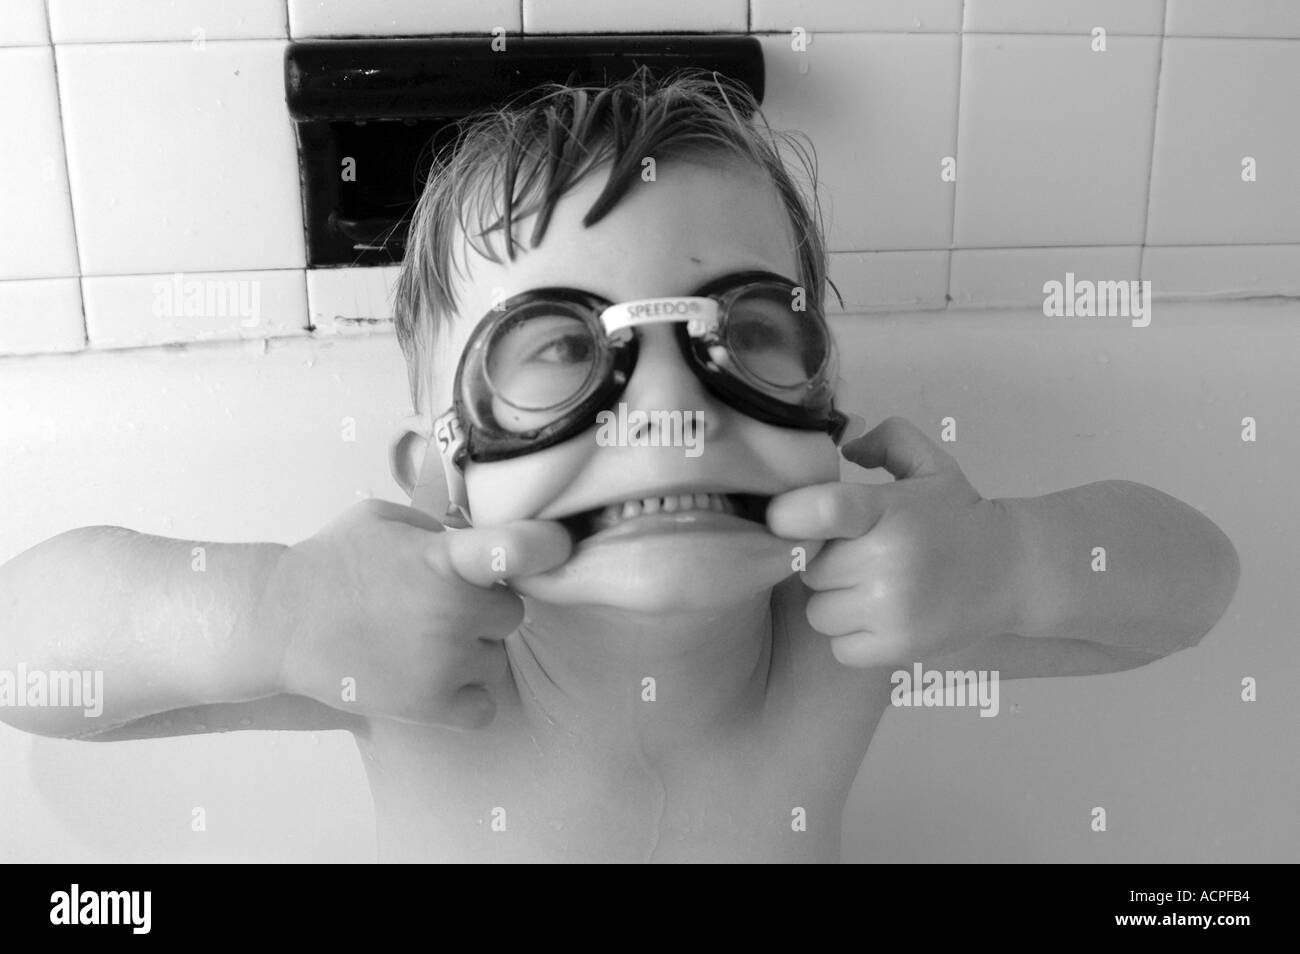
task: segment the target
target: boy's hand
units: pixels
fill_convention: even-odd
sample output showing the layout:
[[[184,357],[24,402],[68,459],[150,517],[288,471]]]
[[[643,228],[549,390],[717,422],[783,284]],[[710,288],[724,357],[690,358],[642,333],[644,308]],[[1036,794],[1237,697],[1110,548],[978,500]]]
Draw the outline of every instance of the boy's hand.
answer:
[[[905,419],[893,417],[841,449],[847,459],[866,468],[885,467],[897,480],[884,486],[839,482],[799,488],[775,498],[769,506],[767,518],[772,533],[791,539],[830,541],[809,564],[801,578],[813,592],[805,606],[810,625],[832,638],[832,653],[843,664],[858,667],[910,664],[947,653],[970,641],[1014,631],[1020,610],[1020,555],[1014,524],[1000,503],[983,499],[965,478],[955,460]]]
[[[261,619],[264,637],[284,647],[279,680],[283,692],[307,696],[342,710],[425,724],[477,729],[491,722],[497,706],[486,688],[504,676],[508,666],[503,640],[518,627],[525,613],[520,597],[496,581],[543,572],[569,559],[570,535],[557,523],[525,520],[498,527],[445,532],[438,522],[421,511],[390,502],[373,500],[357,505],[313,537],[283,551],[263,592]]]

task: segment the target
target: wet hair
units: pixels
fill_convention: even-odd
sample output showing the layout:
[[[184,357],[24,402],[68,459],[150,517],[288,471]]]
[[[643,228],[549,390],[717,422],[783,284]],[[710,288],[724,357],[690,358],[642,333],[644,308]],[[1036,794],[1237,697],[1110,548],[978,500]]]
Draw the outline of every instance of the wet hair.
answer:
[[[582,221],[587,228],[611,211],[641,177],[644,157],[711,163],[747,162],[772,179],[793,228],[799,257],[800,281],[810,306],[821,309],[827,279],[824,229],[816,194],[816,156],[801,134],[773,132],[748,88],[715,72],[687,68],[657,78],[643,67],[629,77],[606,86],[548,84],[515,97],[503,105],[459,121],[455,140],[443,148],[414,210],[395,295],[395,330],[406,361],[412,400],[417,411],[441,410],[428,408],[432,348],[439,329],[457,309],[451,270],[465,277],[455,252],[461,240],[485,258],[500,263],[494,248],[478,245],[475,240],[502,231],[507,256],[514,261],[516,222],[537,213],[529,245],[541,243],[557,202],[595,169],[610,164],[610,178]],[[785,163],[783,148],[793,152],[806,179],[800,184]]]

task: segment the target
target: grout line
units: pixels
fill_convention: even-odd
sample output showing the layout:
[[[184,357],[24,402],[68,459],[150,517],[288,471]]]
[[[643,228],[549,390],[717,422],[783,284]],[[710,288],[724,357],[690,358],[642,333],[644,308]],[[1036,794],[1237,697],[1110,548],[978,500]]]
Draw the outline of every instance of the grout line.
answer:
[[[957,34],[958,46],[957,90],[955,112],[953,154],[958,170],[957,178],[952,184],[952,206],[949,224],[948,273],[944,293],[945,308],[953,302],[952,287],[953,257],[951,253],[955,242],[955,229],[958,193],[962,172],[962,164],[960,154],[961,105],[963,96],[963,74],[966,14],[966,0],[963,0],[961,15],[962,31]]]
[[[90,47],[180,44],[192,44],[193,37],[175,37],[158,39],[141,39],[117,38],[102,40],[85,40],[61,42],[53,45],[59,47],[69,47],[73,48]],[[262,36],[204,37],[204,44],[268,42],[284,42],[294,38],[286,36]],[[374,37],[374,39],[385,39],[385,37]]]
[[[953,29],[918,30],[914,29],[819,29],[817,33],[827,35],[935,36],[952,35],[995,36],[1086,38],[1091,34],[1084,32],[1058,31],[1000,31],[969,31],[958,27]],[[1117,36],[1130,37],[1158,37],[1163,34],[1156,32],[1130,32],[1108,31],[1107,37]],[[756,36],[788,35],[789,30],[766,29],[753,32]],[[1247,39],[1243,37],[1203,37],[1207,39]],[[1253,37],[1249,39],[1300,39],[1299,38]]]
[[[1300,248],[1300,242],[1215,242],[1182,244],[1174,243],[1153,243],[1148,245],[1138,242],[1117,242],[1102,244],[1030,245],[1008,246],[962,246],[906,248],[828,249],[828,254],[851,254],[858,255],[903,253],[910,254],[925,253],[978,252],[994,251],[1017,252],[1080,250],[1113,250],[1146,248],[1161,249],[1200,249],[1272,247],[1285,248]]]
[[[982,246],[895,248],[838,248],[826,250],[831,255],[950,254],[957,252],[1047,252],[1073,250],[1115,251],[1133,249],[1181,250],[1268,248],[1299,249],[1300,242],[1213,242],[1188,244],[1163,244],[1117,243],[1094,245]],[[190,277],[205,275],[262,274],[268,275],[315,272],[374,271],[400,268],[400,262],[387,265],[358,265],[296,266],[264,268],[252,267],[205,269],[167,269],[154,271],[102,274],[77,274],[15,277],[0,279],[0,286],[13,282],[132,279],[168,277],[178,273]]]
[[[189,277],[206,275],[263,274],[283,274],[307,271],[306,266],[289,266],[287,267],[259,268],[188,269],[168,269],[159,271],[101,274],[81,274],[79,278],[93,280],[116,279],[134,279],[168,277],[178,274]],[[378,268],[400,267],[396,264],[391,266],[366,266]],[[352,266],[330,266],[327,268],[348,268]]]
[[[1146,196],[1143,225],[1143,240],[1139,253],[1138,276],[1139,281],[1144,274],[1146,251],[1150,238],[1149,227],[1151,208],[1153,197],[1153,181],[1156,158],[1155,150],[1157,142],[1158,114],[1163,74],[1163,54],[1167,38],[1162,34],[1159,46],[1152,115],[1148,175],[1146,187]],[[1165,0],[1163,19],[1164,28],[1167,33],[1170,10],[1169,0]]]
[[[53,36],[48,0],[43,5],[47,29],[51,41],[49,47],[54,83],[59,135],[64,161],[65,179],[68,185],[68,205],[78,271],[77,278],[83,334],[83,349],[88,348],[90,343],[86,315],[86,298],[83,280],[84,265],[81,258],[81,246],[77,222],[76,204],[73,195],[71,167],[68,152],[68,138],[65,125],[57,53]]]
[[[61,352],[41,352],[8,355],[0,354],[0,358],[12,358],[35,357],[45,355],[76,355],[175,351],[180,352],[196,349],[249,347],[252,343],[274,344],[281,342],[330,342],[352,340],[369,340],[393,336],[395,332],[392,321],[386,319],[369,324],[356,326],[346,333],[324,333],[318,328],[311,331],[299,327],[283,334],[245,337],[216,337],[201,339],[183,339],[145,344],[119,346],[103,345],[91,346],[77,351]]]
[[[300,280],[302,284],[303,300],[306,306],[306,314],[304,318],[303,330],[313,334],[316,330],[316,326],[313,323],[312,317],[313,313],[310,286],[307,280],[307,274],[305,269],[301,271]]]
[[[1131,249],[1181,250],[1267,248],[1300,249],[1300,242],[1216,242],[1189,244],[1164,244],[1116,243],[1096,245],[1012,246],[983,246],[851,249],[847,248],[827,249],[828,255],[950,254],[957,252],[1047,252],[1071,250],[1117,251]],[[82,274],[39,276],[25,276],[0,279],[0,287],[11,282],[132,279],[168,277],[178,273],[187,276],[249,274],[277,274],[331,271],[371,271],[400,268],[400,262],[386,265],[352,266],[348,265],[296,266],[265,268],[251,267],[208,269],[169,269],[156,271],[102,274]]]
[[[286,34],[210,37],[204,38],[207,43],[271,42],[387,40],[449,38],[482,38],[485,34],[481,31],[457,30],[419,33],[313,34],[294,35],[288,33],[286,24]],[[912,36],[917,37],[960,36],[1000,36],[1046,38],[1077,38],[1088,34],[1061,32],[1000,32],[949,30],[920,31],[912,30],[820,30],[821,34],[832,36]],[[108,39],[68,41],[49,44],[0,44],[0,49],[22,49],[46,45],[73,47],[138,45],[191,43],[192,37],[178,36],[162,38],[128,38],[116,37]],[[696,37],[731,35],[728,31],[663,29],[650,31],[622,31],[614,30],[538,33],[539,36],[595,37],[600,36],[647,36],[682,35]],[[1255,37],[1223,36],[1165,36],[1159,33],[1136,33],[1108,32],[1107,37],[1143,38],[1180,40],[1289,42],[1300,44],[1300,37],[1259,36]],[[746,33],[755,37],[784,36],[789,32],[780,30],[763,30]],[[523,36],[522,26],[519,32],[508,32],[508,36]]]

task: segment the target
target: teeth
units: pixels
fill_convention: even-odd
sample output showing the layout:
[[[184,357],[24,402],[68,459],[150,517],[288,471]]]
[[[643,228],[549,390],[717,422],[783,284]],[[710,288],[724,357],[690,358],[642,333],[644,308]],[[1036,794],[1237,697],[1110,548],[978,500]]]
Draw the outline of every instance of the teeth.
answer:
[[[644,515],[695,510],[734,514],[735,508],[725,495],[714,493],[696,493],[644,498],[608,505],[602,510],[597,520],[600,528],[609,527],[621,521]]]

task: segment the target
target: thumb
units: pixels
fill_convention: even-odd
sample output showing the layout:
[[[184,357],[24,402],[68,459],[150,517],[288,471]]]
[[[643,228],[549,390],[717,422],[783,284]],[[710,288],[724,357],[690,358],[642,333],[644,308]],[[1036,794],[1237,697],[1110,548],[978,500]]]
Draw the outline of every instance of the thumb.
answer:
[[[498,526],[451,531],[440,536],[433,547],[443,546],[450,568],[465,581],[480,587],[488,587],[505,579],[531,576],[559,566],[568,560],[572,549],[572,538],[562,525],[554,521],[524,520]]]
[[[895,416],[886,419],[870,432],[842,446],[841,452],[846,459],[864,468],[884,468],[898,480],[932,475],[956,466],[951,456],[905,418]]]

